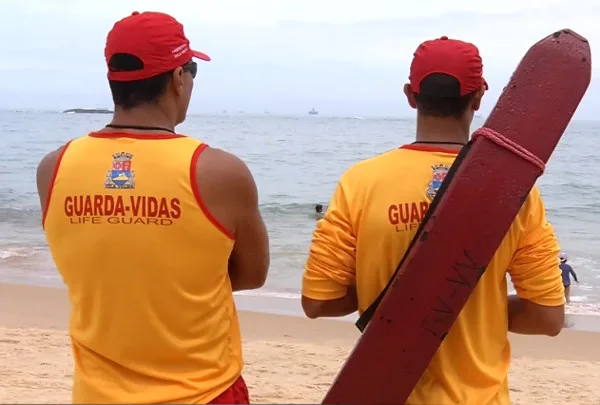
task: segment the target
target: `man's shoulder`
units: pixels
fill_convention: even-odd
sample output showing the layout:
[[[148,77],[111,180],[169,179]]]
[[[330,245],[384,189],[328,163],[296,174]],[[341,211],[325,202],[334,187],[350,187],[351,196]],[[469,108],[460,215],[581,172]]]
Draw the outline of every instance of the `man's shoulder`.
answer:
[[[196,164],[196,173],[198,181],[205,183],[208,182],[222,187],[225,183],[229,188],[239,186],[245,187],[254,184],[254,180],[249,168],[241,158],[232,153],[216,148],[206,146],[202,152],[198,157]]]
[[[55,149],[45,155],[40,161],[40,165],[45,165],[57,163],[67,150],[68,149],[73,149],[73,145],[80,145],[84,144],[87,140],[91,139],[90,134],[86,134],[66,141],[59,146]]]
[[[542,197],[538,187],[534,185],[526,197],[521,208],[519,212],[519,216],[526,217],[532,214],[544,209]]]
[[[68,141],[57,148],[46,154],[40,161],[38,165],[38,172],[41,170],[46,170],[53,169],[59,162],[61,158],[66,151],[69,146],[73,141]]]
[[[396,148],[397,149],[390,150],[372,157],[364,159],[354,164],[347,169],[342,176],[342,179],[354,179],[359,178],[367,174],[371,174],[375,171],[380,170],[387,166],[390,162],[395,159],[400,150]]]
[[[221,149],[212,147],[207,145],[203,151],[198,161],[198,167],[210,168],[211,172],[227,175],[235,175],[249,170],[245,162],[239,157],[234,154]]]
[[[524,202],[512,225],[511,230],[515,231],[519,237],[519,245],[526,243],[533,243],[532,241],[538,241],[534,243],[540,243],[544,241],[546,250],[551,251],[556,250],[556,262],[558,266],[559,245],[552,225],[548,220],[546,214],[546,210],[538,188],[534,186],[531,190],[528,195],[524,197]]]
[[[37,167],[36,174],[36,182],[39,196],[44,200],[44,205],[47,197],[47,191],[54,181],[54,179],[57,174],[59,166],[64,155],[72,141],[69,141],[48,153],[41,159]]]

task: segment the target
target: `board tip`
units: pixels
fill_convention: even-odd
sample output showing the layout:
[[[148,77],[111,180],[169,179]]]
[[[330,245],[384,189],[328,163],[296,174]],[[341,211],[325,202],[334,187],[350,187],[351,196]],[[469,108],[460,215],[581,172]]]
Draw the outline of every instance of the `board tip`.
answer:
[[[551,35],[552,38],[557,39],[561,37],[562,36],[568,35],[572,36],[576,39],[586,43],[588,43],[588,40],[584,37],[573,30],[568,28],[564,28],[566,29],[562,29],[555,32]]]
[[[585,69],[590,71],[589,75],[591,75],[591,49],[589,41],[584,37],[571,29],[567,28],[558,30],[542,39],[532,46],[524,57],[524,60],[531,52],[556,52],[558,47],[560,53],[574,61],[581,64]],[[549,50],[554,48],[554,51]]]

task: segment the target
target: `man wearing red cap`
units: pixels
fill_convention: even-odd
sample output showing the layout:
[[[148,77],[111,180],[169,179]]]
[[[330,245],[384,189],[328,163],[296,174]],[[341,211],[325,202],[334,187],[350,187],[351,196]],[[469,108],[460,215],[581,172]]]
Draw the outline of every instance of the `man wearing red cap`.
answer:
[[[354,165],[340,179],[324,219],[317,223],[303,279],[302,302],[305,313],[311,318],[343,316],[357,311],[364,312],[383,290],[408,247],[457,154],[469,138],[470,126],[487,87],[482,75],[482,61],[475,45],[444,37],[421,44],[416,51],[410,69],[410,79],[403,89],[409,105],[417,111],[416,141]],[[508,332],[556,336],[562,328],[564,316],[563,288],[557,258],[559,248],[552,227],[548,224],[539,191],[534,188],[460,315],[407,402],[411,404],[510,404],[507,377],[510,360]],[[518,295],[508,296],[506,274],[507,270]]]
[[[67,287],[72,307],[70,330],[75,366],[73,390],[73,403],[249,403],[247,387],[241,375],[243,364],[240,330],[232,291],[261,288],[265,280],[269,263],[268,236],[259,210],[256,185],[250,171],[239,158],[194,139],[175,132],[175,127],[185,119],[197,70],[195,58],[210,62],[208,55],[191,49],[181,24],[169,15],[153,12],[135,13],[117,22],[108,34],[105,51],[109,83],[115,106],[114,118],[105,128],[74,140],[46,156],[38,166],[37,179],[44,227],[50,251]]]

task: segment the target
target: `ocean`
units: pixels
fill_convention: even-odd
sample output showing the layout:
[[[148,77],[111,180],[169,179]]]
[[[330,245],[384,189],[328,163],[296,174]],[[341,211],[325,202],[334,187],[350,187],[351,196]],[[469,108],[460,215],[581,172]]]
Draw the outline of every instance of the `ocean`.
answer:
[[[243,296],[253,296],[261,302],[261,308],[291,308],[292,312],[297,310],[303,268],[315,221],[313,215],[315,203],[326,205],[341,174],[354,163],[412,141],[415,129],[413,120],[394,119],[342,118],[319,116],[276,116],[268,114],[253,116],[239,114],[226,116],[191,116],[178,128],[179,132],[200,138],[211,145],[233,152],[245,160],[252,171],[258,186],[261,209],[269,231],[271,246],[271,267],[266,286],[259,290],[239,293]],[[0,164],[0,281],[44,286],[63,287],[62,281],[51,259],[41,227],[41,218],[35,182],[36,165],[44,155],[69,140],[81,136],[106,124],[111,116],[99,114],[64,114],[56,112],[1,111],[0,116],[0,149],[3,155]],[[600,315],[600,181],[596,142],[600,133],[600,122],[581,122],[571,124],[554,154],[543,177],[538,181],[546,206],[549,220],[554,226],[563,250],[569,254],[570,261],[580,280],[580,284],[572,283],[572,303],[566,310],[571,313]],[[473,124],[473,130],[484,122],[480,120]],[[243,303],[250,297],[239,297]]]

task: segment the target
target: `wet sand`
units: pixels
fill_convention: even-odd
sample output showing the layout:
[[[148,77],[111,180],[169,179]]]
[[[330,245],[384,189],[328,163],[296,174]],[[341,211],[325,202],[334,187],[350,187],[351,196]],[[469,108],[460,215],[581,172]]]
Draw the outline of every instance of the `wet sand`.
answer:
[[[311,320],[290,316],[241,311],[240,316],[243,334],[246,365],[244,375],[249,387],[252,403],[319,403],[357,339],[358,333],[352,323],[333,320]],[[0,403],[69,403],[73,365],[67,331],[69,308],[65,290],[6,284],[0,284]],[[511,397],[514,404],[600,404],[600,333],[566,330],[555,338],[512,335],[513,359],[510,374]]]

